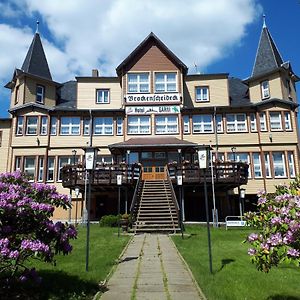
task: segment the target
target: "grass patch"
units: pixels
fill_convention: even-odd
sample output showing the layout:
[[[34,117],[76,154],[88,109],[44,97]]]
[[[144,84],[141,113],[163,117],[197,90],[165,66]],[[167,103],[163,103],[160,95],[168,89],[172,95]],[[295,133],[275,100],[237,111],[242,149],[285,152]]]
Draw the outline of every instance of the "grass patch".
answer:
[[[181,236],[174,236],[173,239],[178,249],[188,264],[194,276],[205,295],[210,300],[221,300],[247,299],[290,300],[300,300],[300,294],[299,282],[300,274],[300,268],[293,265],[282,264],[279,268],[274,268],[267,274],[257,271],[255,267],[250,261],[247,251],[249,245],[241,243],[252,230],[246,229],[232,229],[227,231],[223,228],[215,229],[211,228],[213,270],[213,275],[209,271],[207,236],[207,231],[206,227],[201,227],[196,226],[186,226],[186,233],[191,235],[182,241]]]
[[[118,257],[127,243],[130,237],[121,235],[118,239],[117,232],[117,228],[111,228],[99,227],[99,225],[91,225],[90,230],[90,244],[89,267],[89,271],[85,272],[86,231],[86,227],[80,226],[77,240],[72,241],[73,249],[72,254],[65,256],[61,255],[56,257],[57,265],[53,266],[48,264],[34,261],[30,266],[36,268],[39,274],[43,279],[39,286],[30,285],[18,286],[8,291],[0,290],[0,298],[3,299],[51,299],[55,300],[62,299],[92,299],[95,294],[100,290],[99,283],[104,280],[115,263]]]

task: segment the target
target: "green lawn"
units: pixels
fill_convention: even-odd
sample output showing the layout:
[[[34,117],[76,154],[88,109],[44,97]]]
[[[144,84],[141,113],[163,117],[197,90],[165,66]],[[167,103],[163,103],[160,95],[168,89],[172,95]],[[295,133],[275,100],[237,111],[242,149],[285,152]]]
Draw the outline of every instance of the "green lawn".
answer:
[[[181,236],[174,236],[173,239],[178,249],[190,267],[200,287],[209,300],[244,299],[256,299],[281,300],[285,299],[292,300],[300,299],[300,269],[292,265],[282,265],[278,268],[274,268],[267,274],[257,271],[255,267],[250,261],[247,251],[249,245],[241,243],[251,231],[248,229],[231,229],[227,231],[223,228],[215,229],[211,229],[212,245],[213,271],[212,276],[209,272],[207,237],[207,231],[206,227],[201,227],[196,226],[186,226],[186,233],[191,234],[182,241]]]
[[[90,238],[90,249],[89,272],[85,272],[86,231],[86,227],[79,227],[79,234],[77,240],[72,241],[73,249],[72,253],[67,256],[57,256],[57,264],[55,267],[45,263],[35,262],[31,265],[37,268],[39,274],[43,279],[41,285],[37,286],[27,286],[19,291],[15,289],[12,295],[6,294],[7,299],[19,299],[16,295],[22,295],[20,299],[56,299],[92,299],[95,294],[99,291],[99,282],[104,280],[115,263],[128,241],[130,237],[121,235],[118,239],[116,228],[104,228],[96,225],[91,225]],[[0,292],[0,298],[4,299],[5,291]]]

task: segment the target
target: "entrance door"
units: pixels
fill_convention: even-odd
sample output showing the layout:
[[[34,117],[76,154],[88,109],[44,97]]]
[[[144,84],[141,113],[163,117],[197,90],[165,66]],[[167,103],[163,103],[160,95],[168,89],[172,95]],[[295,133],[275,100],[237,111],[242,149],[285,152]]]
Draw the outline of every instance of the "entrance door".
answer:
[[[148,181],[155,180],[166,180],[166,176],[165,167],[163,166],[143,166],[142,180],[150,180]]]

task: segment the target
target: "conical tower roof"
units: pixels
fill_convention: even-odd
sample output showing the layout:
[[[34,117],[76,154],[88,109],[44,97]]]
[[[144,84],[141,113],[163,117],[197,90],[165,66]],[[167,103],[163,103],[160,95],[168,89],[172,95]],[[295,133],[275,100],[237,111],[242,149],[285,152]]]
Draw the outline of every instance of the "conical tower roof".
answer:
[[[52,77],[49,68],[48,64],[42,44],[39,33],[37,32],[36,32],[26,56],[21,69],[25,72],[34,75],[47,79],[52,81]]]
[[[254,65],[251,77],[255,77],[271,71],[278,68],[282,65],[283,61],[281,56],[269,31],[264,21],[257,52]]]

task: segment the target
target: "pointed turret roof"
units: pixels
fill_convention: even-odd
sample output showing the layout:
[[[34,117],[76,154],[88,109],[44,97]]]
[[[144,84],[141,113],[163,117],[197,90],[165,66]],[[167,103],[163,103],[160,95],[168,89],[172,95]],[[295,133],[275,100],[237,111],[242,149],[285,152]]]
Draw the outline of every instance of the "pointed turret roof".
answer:
[[[254,65],[251,77],[254,77],[262,75],[278,68],[282,65],[283,61],[281,56],[269,31],[266,25],[264,19],[262,30],[258,47]]]
[[[21,69],[25,72],[34,75],[47,79],[52,81],[52,77],[49,68],[48,64],[42,44],[39,33],[37,32],[36,32],[26,56]]]

